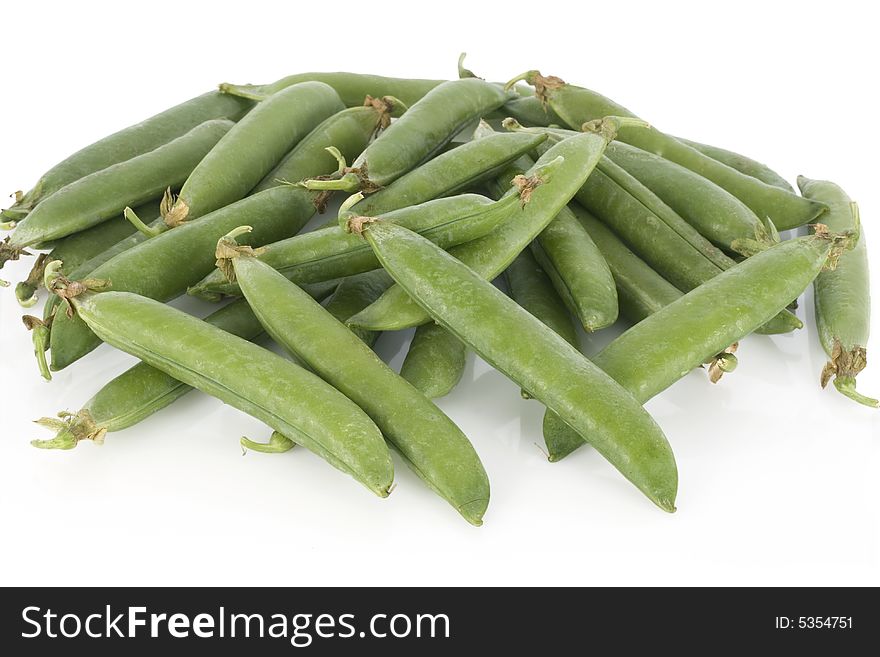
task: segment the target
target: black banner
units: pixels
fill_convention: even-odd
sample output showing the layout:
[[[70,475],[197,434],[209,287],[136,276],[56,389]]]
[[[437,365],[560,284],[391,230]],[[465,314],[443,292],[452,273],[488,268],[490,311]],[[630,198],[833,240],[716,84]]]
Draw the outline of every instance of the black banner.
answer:
[[[0,615],[0,645],[7,654],[43,654],[68,647],[87,649],[89,655],[115,654],[137,644],[175,654],[226,646],[258,650],[261,655],[292,654],[337,655],[356,650],[380,651],[384,654],[449,655],[451,649],[473,649],[487,646],[524,652],[619,645],[625,652],[642,647],[656,652],[691,647],[705,651],[721,646],[728,650],[828,649],[837,654],[855,654],[856,646],[877,645],[880,638],[880,615],[874,589],[457,589],[279,588],[155,589],[96,588],[88,589],[4,589]]]

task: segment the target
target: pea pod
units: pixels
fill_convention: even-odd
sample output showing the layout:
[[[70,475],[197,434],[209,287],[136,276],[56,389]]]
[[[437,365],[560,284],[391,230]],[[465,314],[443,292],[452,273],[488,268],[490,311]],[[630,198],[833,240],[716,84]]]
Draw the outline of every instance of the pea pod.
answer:
[[[734,250],[732,245],[741,240],[755,240],[769,244],[770,238],[760,220],[747,206],[734,196],[714,183],[671,161],[620,142],[611,144],[607,151],[608,158],[624,169],[648,188],[681,217],[716,245],[728,251]]]
[[[321,376],[365,410],[412,469],[436,492],[449,502],[469,523],[480,525],[489,500],[488,478],[473,447],[457,426],[423,395],[390,369],[355,335],[300,289],[268,265],[225,243],[218,244],[218,258],[228,257],[243,293],[270,336],[307,364]]]
[[[248,237],[258,244],[270,243],[292,235],[299,231],[315,213],[318,197],[301,188],[281,185],[260,192],[201,218],[159,235],[120,252],[111,259],[87,272],[90,276],[111,280],[116,290],[133,291],[148,297],[166,301],[179,295],[213,270],[215,263],[211,255],[217,239],[245,221],[256,230]],[[61,369],[91,351],[100,341],[76,318],[68,318],[62,314],[55,318],[50,336],[53,369]],[[325,149],[331,146],[326,140],[306,138],[295,150],[296,155],[284,165],[290,171],[308,171],[310,176],[332,172],[332,158],[328,161]],[[366,144],[372,133],[372,125],[355,122],[343,122],[344,130],[334,130],[333,135],[346,150],[356,154]]]
[[[0,245],[0,266],[8,259],[17,259],[25,247],[67,236],[98,224],[120,214],[126,206],[143,203],[154,198],[170,187],[178,187],[213,147],[234,124],[226,120],[216,120],[201,124],[186,134],[152,151],[86,176],[56,192],[32,210],[24,220],[17,225],[13,234]]]
[[[880,407],[880,401],[864,396],[856,391],[856,376],[867,364],[866,347],[870,331],[870,284],[867,247],[863,232],[854,249],[841,258],[836,269],[820,273],[814,284],[814,296],[815,314],[820,342],[830,360],[823,370],[820,382],[824,388],[832,378],[837,390],[855,401],[871,407]],[[797,182],[803,196],[825,203],[831,209],[824,220],[829,230],[837,232],[859,228],[858,208],[838,185],[828,181],[812,180],[799,175]]]
[[[855,235],[851,234],[829,234],[824,228],[815,235],[785,241],[751,257],[736,267],[724,272],[638,323],[608,345],[592,361],[643,403],[674,383],[686,374],[761,326],[802,293],[824,268],[834,266],[844,250],[852,247]],[[570,449],[553,446],[550,450],[562,458]],[[573,430],[566,444],[577,443]],[[560,432],[552,432],[553,436],[563,442]]]
[[[763,182],[723,164],[666,134],[652,128],[648,130],[622,129],[618,136],[619,140],[666,158],[691,170],[727,190],[746,204],[761,219],[769,218],[779,230],[785,230],[801,226],[817,219],[827,209],[824,205]],[[530,71],[511,80],[508,85],[523,80],[535,87],[538,98],[544,100],[572,129],[579,129],[586,122],[610,115],[634,117],[635,115],[616,103],[591,90],[567,84],[559,78],[542,76],[538,71]]]
[[[377,495],[387,497],[394,477],[389,453],[376,426],[354,403],[312,373],[262,348],[164,304],[128,292],[103,292],[74,297],[70,300],[78,315],[105,342],[136,357],[187,385],[197,388],[258,419],[322,457],[332,465],[352,476]],[[63,279],[50,284],[56,290],[65,285]]]
[[[433,323],[425,323],[416,329],[401,367],[400,376],[430,399],[435,399],[446,396],[456,387],[462,377],[466,363],[466,349],[461,341],[442,327]]]
[[[342,323],[378,298],[393,282],[389,275],[381,269],[376,269],[343,279],[328,300],[325,307],[330,314]],[[376,332],[352,329],[356,336],[371,348],[380,335]],[[304,290],[308,286],[302,286]]]
[[[14,205],[0,214],[7,219],[20,220],[40,202],[65,186],[89,175],[151,151],[183,135],[204,122],[216,119],[239,120],[253,105],[252,101],[213,91],[186,101],[145,120],[106,137],[74,153],[42,175],[35,187],[25,194],[18,194]]]
[[[530,198],[521,215],[514,221],[506,222],[481,239],[450,249],[450,253],[489,281],[500,275],[520,252],[556,217],[571,197],[583,184],[600,158],[610,136],[607,132],[582,134],[554,145],[528,170],[522,181],[530,181],[527,186]],[[373,304],[350,320],[349,325],[372,330],[395,330],[419,325],[429,321],[429,316],[400,286],[392,286]],[[542,175],[548,165],[559,157],[564,158],[546,180]],[[506,195],[516,194],[512,188]]]
[[[511,96],[498,86],[478,79],[465,79],[446,82],[433,89],[408,109],[402,118],[394,123],[347,168],[338,180],[313,180],[303,183],[310,189],[372,192],[391,183],[438,153],[459,131],[488,112],[502,105]]]
[[[666,511],[673,511],[677,485],[677,472],[672,452],[661,430],[635,399],[567,342],[463,263],[421,237],[399,226],[379,221],[365,226],[364,235],[387,271],[431,316],[494,367],[516,382],[531,396],[541,401],[590,439],[591,444],[652,501]]]
[[[679,137],[675,137],[679,141],[728,166],[765,183],[793,193],[794,189],[783,177],[765,165],[741,154],[718,147],[697,142]]]
[[[358,237],[345,232],[337,225],[331,226],[268,245],[258,257],[296,283],[311,283],[356,274],[378,268],[378,262],[369,247]],[[495,202],[474,193],[440,199],[394,211],[382,216],[387,221],[397,222],[424,234],[445,247],[473,240],[487,233],[518,211],[518,199],[514,197]],[[210,298],[222,294],[239,295],[238,284],[229,282],[221,271],[216,270],[189,290],[190,294]]]
[[[164,217],[169,227],[200,217],[240,199],[250,192],[279,162],[292,147],[328,117],[343,109],[342,102],[332,88],[316,81],[290,87],[262,101],[226,134],[192,172],[183,184],[179,195]]]

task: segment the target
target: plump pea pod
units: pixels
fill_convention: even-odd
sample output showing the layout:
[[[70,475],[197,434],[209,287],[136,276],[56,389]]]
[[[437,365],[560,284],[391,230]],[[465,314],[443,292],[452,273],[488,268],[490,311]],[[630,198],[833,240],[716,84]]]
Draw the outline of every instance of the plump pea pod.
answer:
[[[500,275],[520,252],[527,247],[558,214],[575,192],[583,185],[605,148],[607,137],[597,133],[586,133],[560,142],[549,149],[520,180],[529,195],[529,200],[522,213],[479,240],[450,249],[450,253],[489,281]],[[379,300],[351,319],[349,325],[372,330],[393,330],[417,326],[429,321],[430,317],[401,287],[394,285]],[[518,192],[513,187],[507,194],[507,199]],[[553,166],[553,171],[547,171],[547,166]]]
[[[450,393],[461,380],[466,363],[466,348],[462,342],[443,327],[433,323],[428,323],[417,327],[400,370],[401,376],[431,400],[443,397]]]
[[[186,134],[152,151],[86,176],[60,190],[39,204],[16,228],[12,236],[0,244],[0,265],[8,259],[17,259],[24,247],[64,237],[118,216],[127,205],[136,205],[151,200],[170,187],[179,187],[202,159],[235,124],[227,120],[215,120],[201,124]]]
[[[527,311],[552,329],[570,344],[577,347],[579,343],[577,329],[567,308],[556,292],[550,279],[529,250],[524,250],[519,254],[505,271],[505,277],[511,298]]]
[[[814,284],[815,315],[820,341],[830,360],[822,371],[821,383],[824,388],[832,378],[836,389],[857,402],[874,407],[880,406],[878,400],[867,397],[856,391],[856,376],[867,364],[866,347],[870,331],[870,284],[867,247],[863,230],[853,251],[842,256],[835,270],[820,273]],[[840,186],[828,181],[812,180],[799,175],[797,182],[803,195],[827,204],[831,211],[822,219],[830,231],[839,232],[860,228],[857,206]]]
[[[44,418],[38,422],[58,432],[52,439],[31,441],[32,446],[49,449],[73,449],[81,440],[90,440],[102,444],[107,433],[120,431],[136,424],[169,405],[190,391],[192,387],[142,361],[106,384],[76,413],[59,413],[57,418]],[[252,341],[263,333],[262,327],[244,300],[238,300],[216,311],[203,320],[207,323],[234,335]],[[325,298],[330,291],[321,289],[307,291],[318,299]]]
[[[727,251],[733,251],[732,245],[739,240],[755,240],[769,244],[771,239],[764,226],[751,209],[730,193],[707,179],[669,160],[621,142],[610,144],[606,156],[652,191],[667,205],[713,243]]]
[[[780,243],[748,259],[736,267],[726,271],[656,312],[621,335],[595,356],[593,361],[641,402],[645,402],[762,325],[799,296],[825,267],[834,267],[843,250],[852,246],[854,234],[831,235],[823,228],[821,233]],[[566,440],[556,428],[551,432],[564,446],[549,446],[558,460],[571,450],[564,445],[577,444],[576,433],[570,432]]]
[[[14,220],[20,220],[40,202],[62,188],[82,178],[111,166],[149,152],[181,136],[202,123],[215,119],[237,120],[254,105],[250,100],[227,95],[214,91],[196,97],[102,139],[70,156],[42,175],[35,187],[25,194],[17,194],[16,204],[1,213],[3,217]]]
[[[247,300],[270,336],[303,361],[323,378],[364,409],[410,466],[431,488],[445,499],[470,523],[480,525],[489,500],[489,482],[480,460],[467,438],[456,425],[423,395],[389,368],[356,336],[299,288],[266,264],[244,253],[229,253],[230,245],[218,244],[218,256],[230,255],[235,275]]]
[[[256,186],[278,163],[293,146],[327,118],[344,109],[343,104],[334,90],[323,83],[309,82],[288,88],[262,101],[226,134],[189,175],[173,205],[164,218],[169,227],[202,216],[242,198]]]
[[[624,128],[618,136],[619,140],[669,159],[712,181],[728,191],[745,203],[762,219],[769,218],[779,230],[795,228],[813,221],[826,210],[824,205],[801,197],[742,173],[655,129],[639,130]],[[556,77],[545,77],[536,71],[529,71],[507,84],[523,80],[535,87],[537,96],[547,102],[569,127],[579,130],[583,123],[608,115],[635,116],[628,110],[599,94],[588,89],[568,84]]]
[[[327,144],[332,145],[343,158],[349,160],[356,158],[366,147],[372,137],[386,127],[394,110],[393,100],[382,100],[365,105],[346,109],[327,118],[296,145],[291,152],[272,169],[255,188],[252,193],[275,187],[283,182],[298,182],[313,174],[314,164],[309,162],[309,167],[304,166],[301,153],[324,150],[322,170],[333,171],[338,163],[335,155],[325,150]]]
[[[317,376],[269,351],[164,304],[128,292],[103,292],[72,298],[76,312],[101,339],[188,385],[199,389],[256,418],[314,452],[382,497],[387,496],[393,480],[393,465],[381,434],[369,417],[351,401]]]
[[[356,274],[378,268],[378,261],[363,240],[334,225],[269,245],[258,255],[261,259],[296,283],[312,283]],[[513,215],[519,215],[517,197],[509,198],[496,202],[474,193],[440,199],[398,210],[383,215],[384,220],[400,223],[447,247],[474,240],[486,234]],[[220,270],[215,270],[188,291],[195,296],[239,295],[238,285],[228,281]]]
[[[712,158],[744,174],[757,179],[767,184],[784,190],[793,193],[794,189],[782,176],[765,165],[741,154],[722,148],[697,142],[679,137],[676,137],[679,141]]]
[[[430,91],[445,81],[439,80],[398,78],[375,75],[344,72],[309,72],[288,76],[270,84],[259,85],[247,84],[238,85],[226,83],[220,85],[220,92],[253,100],[261,100],[291,86],[305,82],[316,81],[329,85],[334,89],[347,107],[355,107],[362,104],[366,96],[378,97],[391,96],[399,99],[408,106],[417,102]]]
[[[577,201],[607,225],[656,271],[676,287],[684,291],[692,290],[725,270],[718,263],[729,269],[737,264],[724,254],[709,261],[705,250],[699,250],[642,202],[654,195],[624,170],[606,158],[596,169],[576,196]],[[780,333],[802,328],[802,322],[786,309],[760,330],[765,333]],[[630,192],[641,188],[638,198]],[[651,206],[664,205],[658,198]],[[667,206],[667,215],[675,213]],[[622,186],[618,181],[623,181],[627,187]]]
[[[47,256],[39,258],[26,280],[17,284],[15,292],[20,304],[27,308],[36,302],[38,290],[43,286],[43,267],[48,261],[61,260],[64,264],[64,272],[71,272],[98,255],[106,251],[135,232],[135,228],[120,215],[119,219],[107,221],[78,233],[73,234],[58,241]],[[158,202],[154,201],[138,207],[136,211],[146,216],[158,215]]]
[[[349,318],[377,299],[394,282],[383,269],[376,269],[343,279],[325,304],[327,311],[339,321],[344,323]],[[378,332],[351,329],[365,343],[372,348],[379,336]]]
[[[504,103],[512,96],[496,85],[477,79],[447,81],[433,89],[407,110],[403,117],[394,123],[360,155],[338,180],[315,180],[304,183],[310,189],[372,192],[391,183],[441,151],[450,140],[466,126]]]
[[[436,157],[403,176],[390,185],[368,196],[355,206],[354,210],[368,216],[374,216],[411,205],[419,204],[435,198],[457,193],[466,188],[471,188],[502,173],[509,164],[521,156],[532,151],[546,139],[545,135],[517,133],[497,133],[466,143]],[[514,135],[521,138],[516,140],[502,139]]]
[[[555,411],[580,433],[629,480],[662,509],[673,512],[677,486],[677,470],[671,449],[659,427],[634,398],[561,337],[460,261],[414,233],[398,226],[379,221],[365,226],[364,234],[385,268],[398,283],[416,298],[431,316],[489,363],[521,386],[527,393]]]
[[[251,243],[258,245],[276,241],[296,233],[308,221],[315,211],[312,195],[301,189],[283,186],[264,191],[227,206],[196,221],[188,222],[145,241],[121,253],[92,271],[90,277],[111,281],[114,290],[131,292],[161,301],[167,301],[184,293],[189,285],[199,280],[214,268],[211,244],[245,220],[255,227],[249,237]],[[78,318],[56,313],[50,334],[51,369],[56,371],[66,367],[91,351],[100,344],[100,339]]]
[[[616,285],[621,314],[633,323],[637,323],[656,311],[681,297],[683,293],[661,276],[633,252],[604,224],[575,202],[568,206],[590,235],[610,269]]]

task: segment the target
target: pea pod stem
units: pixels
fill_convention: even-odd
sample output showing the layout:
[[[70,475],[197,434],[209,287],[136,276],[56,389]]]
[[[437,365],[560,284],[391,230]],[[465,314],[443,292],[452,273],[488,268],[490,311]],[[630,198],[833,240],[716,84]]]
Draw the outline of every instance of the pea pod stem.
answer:
[[[241,436],[240,443],[243,454],[248,450],[257,452],[274,454],[287,452],[293,449],[297,445],[294,441],[277,431],[273,431],[268,441],[264,443],[254,441],[245,436]]]
[[[131,207],[125,207],[123,214],[124,218],[132,224],[142,234],[149,238],[155,237],[163,232],[167,229],[167,224],[162,223],[166,228],[164,229],[158,225],[151,226],[146,224]]]
[[[31,332],[35,358],[36,358],[41,376],[47,381],[53,380],[45,353],[47,349],[51,320],[43,320],[33,316],[25,315],[22,319],[25,326]]]

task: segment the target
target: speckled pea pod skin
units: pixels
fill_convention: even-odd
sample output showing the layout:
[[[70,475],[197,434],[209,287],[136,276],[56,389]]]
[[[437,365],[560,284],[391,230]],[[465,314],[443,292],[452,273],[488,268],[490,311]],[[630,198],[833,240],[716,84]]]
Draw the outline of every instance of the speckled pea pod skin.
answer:
[[[765,183],[792,193],[795,191],[790,183],[779,174],[765,165],[741,154],[715,146],[704,144],[676,136],[679,141],[728,166]]]
[[[406,462],[431,488],[445,499],[471,524],[480,525],[489,500],[489,482],[479,458],[465,435],[439,408],[382,362],[359,338],[300,289],[266,264],[252,257],[244,255],[232,259],[235,272],[245,296],[269,335],[366,411]]]
[[[835,250],[841,249],[838,240],[814,235],[785,241],[758,254],[719,275],[638,323],[608,345],[591,360],[639,400],[644,403],[723,350],[755,330],[801,294],[829,262]],[[577,444],[573,431],[568,440],[561,437],[558,426],[549,430],[561,444],[553,449],[557,461],[572,450],[563,446]]]
[[[870,331],[870,282],[867,247],[863,230],[860,234],[859,241],[851,252],[843,254],[835,270],[820,273],[814,284],[814,308],[820,343],[830,359],[822,373],[821,382],[824,388],[833,376],[834,384],[839,392],[864,405],[875,407],[880,406],[878,401],[856,392],[856,376],[867,363],[866,347]],[[810,179],[800,176],[796,182],[805,196],[827,204],[831,211],[822,219],[828,229],[835,232],[854,229],[858,210],[844,190],[832,182]]]
[[[466,348],[463,343],[441,326],[434,323],[426,323],[416,328],[400,371],[401,376],[431,400],[446,396],[456,387],[462,377],[466,363]]]
[[[490,364],[518,384],[529,394],[556,412],[590,441],[593,446],[652,501],[666,511],[673,511],[678,479],[673,453],[660,428],[634,398],[561,337],[510,299],[482,277],[452,256],[415,234],[398,226],[379,222],[366,227],[364,234],[385,268],[435,319]]]
[[[547,181],[533,190],[530,200],[521,212],[484,237],[450,249],[450,253],[489,281],[500,275],[520,252],[528,246],[557,215],[586,180],[601,156],[607,143],[604,137],[593,133],[584,133],[573,138],[562,141],[550,148],[527,172],[528,178],[559,157],[565,158]],[[395,330],[421,325],[430,320],[430,316],[399,286],[395,284],[379,300],[350,320],[350,325],[373,330]],[[510,177],[506,175],[499,177],[500,184],[510,184]],[[511,188],[504,197],[516,194],[518,190]]]
[[[101,339],[186,384],[199,389],[256,418],[314,452],[382,497],[387,496],[393,480],[393,468],[389,453],[380,432],[366,414],[342,394],[316,376],[282,357],[164,304],[128,292],[104,292],[77,297],[74,301],[77,313]]]
[[[653,128],[647,129],[623,128],[618,136],[619,140],[661,156],[679,164],[710,180],[728,191],[745,203],[760,219],[769,218],[779,230],[791,229],[814,221],[826,210],[825,206],[744,174]],[[534,71],[519,77],[536,86],[536,94],[546,99],[552,109],[573,129],[579,129],[585,122],[610,115],[631,117],[635,115],[616,103],[593,91],[565,83],[558,78],[547,78]]]
[[[370,248],[355,235],[344,231],[337,224],[268,245],[259,258],[297,283],[313,283],[356,274],[378,268],[379,264]],[[466,194],[429,201],[417,206],[402,208],[382,216],[383,220],[399,223],[425,235],[445,248],[474,240],[485,235],[507,219],[520,214],[517,198],[510,198],[496,202],[480,195]],[[230,283],[219,270],[215,270],[188,291],[194,296],[217,295],[239,295],[238,283]]]
[[[465,188],[473,189],[479,183],[499,175],[512,162],[524,154],[532,151],[546,139],[546,135],[519,133],[498,133],[466,143],[448,152],[441,154],[398,179],[388,186],[366,197],[352,209],[367,216],[374,216],[412,205],[419,204],[438,197],[454,194]],[[514,135],[519,139],[507,139]]]
[[[184,102],[145,120],[106,137],[74,153],[42,175],[38,183],[9,209],[2,211],[2,218],[20,220],[41,201],[67,185],[93,173],[151,151],[186,133],[200,124],[215,119],[239,120],[253,105],[252,101],[212,91]]]
[[[751,209],[730,193],[707,179],[669,160],[618,141],[609,145],[606,153],[607,157],[623,168],[653,192],[666,204],[713,243],[729,252],[734,250],[732,246],[736,240],[753,240],[766,235],[765,228]]]
[[[203,123],[184,135],[152,151],[86,176],[60,190],[42,202],[17,225],[10,239],[3,245],[8,249],[16,249],[64,237],[119,216],[127,205],[134,206],[153,199],[170,187],[178,188],[207,154],[235,124],[227,120],[216,120]],[[6,261],[0,253],[0,263]]]
[[[342,323],[377,299],[394,282],[383,269],[376,269],[343,279],[327,301],[325,307],[330,314]],[[351,329],[368,346],[373,347],[380,334],[376,332]]]
[[[292,147],[328,117],[345,108],[333,88],[321,83],[311,82],[290,87],[262,101],[227,133],[189,175],[166,219],[170,226],[200,217],[243,198],[271,171]]]

